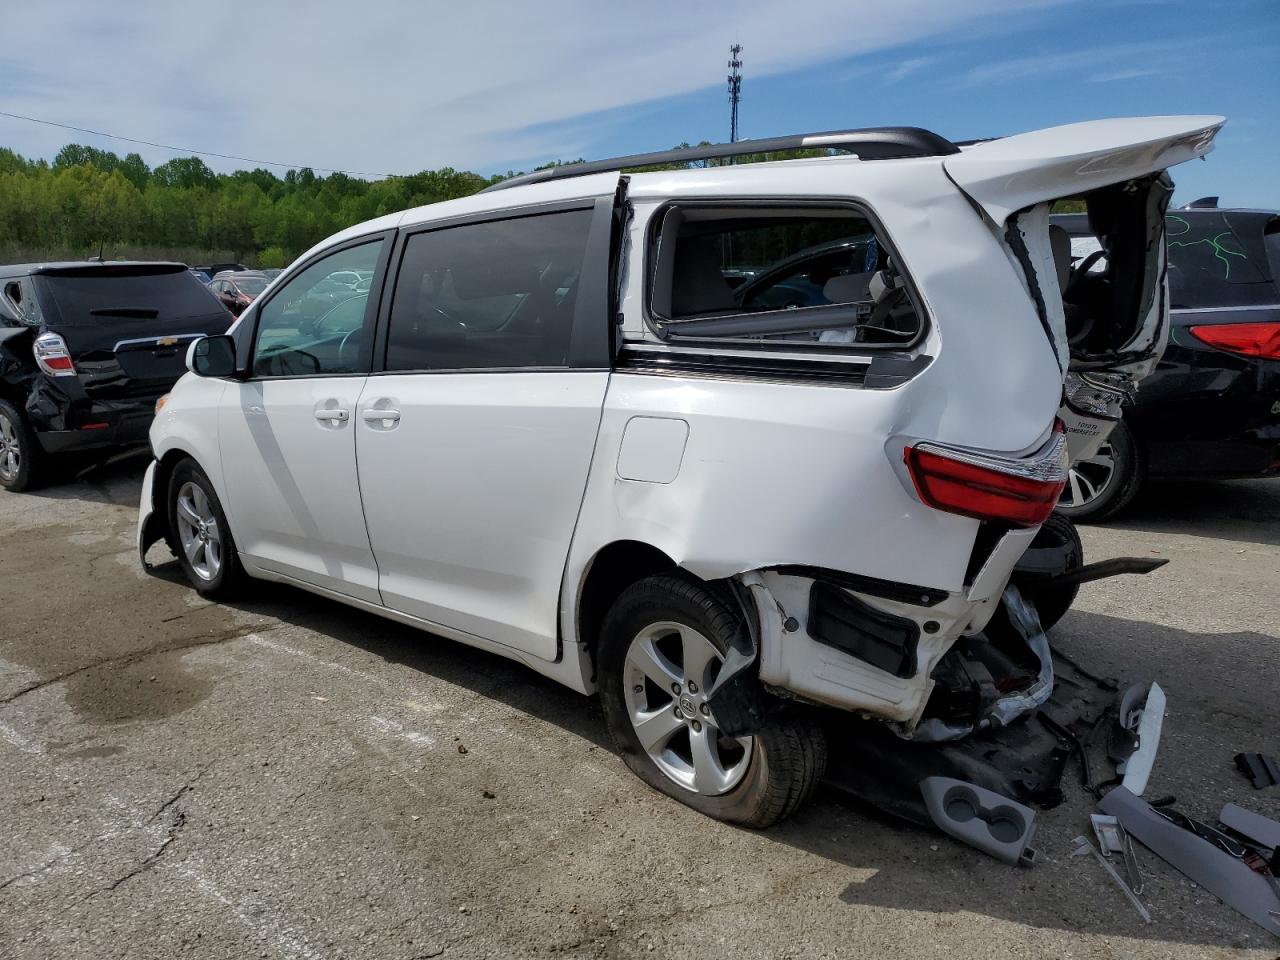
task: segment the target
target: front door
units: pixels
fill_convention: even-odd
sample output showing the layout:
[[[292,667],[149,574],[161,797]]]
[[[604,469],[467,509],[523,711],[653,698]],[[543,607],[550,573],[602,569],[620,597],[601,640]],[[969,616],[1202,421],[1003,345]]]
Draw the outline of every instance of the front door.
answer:
[[[240,550],[250,564],[369,602],[378,602],[377,573],[364,524],[355,460],[356,406],[367,378],[368,332],[373,326],[367,291],[334,304],[309,295],[337,270],[374,269],[385,240],[380,238],[351,245],[317,259],[272,293],[249,320],[255,325],[250,375],[223,394],[219,415],[219,443],[230,518]]]
[[[551,660],[557,655],[557,613],[561,580],[590,465],[608,379],[607,271],[609,204],[586,201],[573,208],[412,233],[404,241],[386,328],[385,368],[369,378],[357,409],[356,440],[361,490],[384,603],[396,610]]]

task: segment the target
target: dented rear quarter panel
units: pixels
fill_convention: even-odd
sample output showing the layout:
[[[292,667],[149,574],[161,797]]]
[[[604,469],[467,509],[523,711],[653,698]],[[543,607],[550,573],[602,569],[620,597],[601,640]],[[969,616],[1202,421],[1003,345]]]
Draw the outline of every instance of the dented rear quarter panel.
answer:
[[[714,579],[777,565],[801,564],[960,592],[979,522],[926,507],[916,498],[902,464],[902,450],[910,440],[925,439],[1017,455],[1036,449],[1049,436],[1063,385],[1056,358],[1015,266],[1003,253],[997,236],[932,159],[881,165],[836,157],[814,162],[792,181],[804,187],[795,197],[853,200],[873,210],[916,288],[927,315],[927,334],[913,351],[933,358],[923,372],[893,390],[805,383],[615,372],[611,378],[578,527],[569,556],[562,599],[564,637],[574,641],[577,596],[592,559],[601,548],[619,539],[652,544],[698,577]],[[669,199],[786,198],[764,164],[722,170],[635,176],[629,195],[634,205],[623,302],[623,333],[628,339],[662,343],[644,321],[644,239],[650,216]],[[632,417],[671,417],[689,423],[680,469],[669,483],[625,480],[616,471],[623,434]]]

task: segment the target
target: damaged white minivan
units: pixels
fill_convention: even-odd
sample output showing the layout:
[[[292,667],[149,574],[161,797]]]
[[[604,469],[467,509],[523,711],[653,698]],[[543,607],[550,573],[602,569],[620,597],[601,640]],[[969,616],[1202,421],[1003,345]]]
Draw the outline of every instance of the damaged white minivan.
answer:
[[[835,714],[872,726],[906,750],[1010,727],[1046,699],[1055,681],[1041,621],[1061,617],[1086,569],[1069,524],[1049,520],[1072,459],[1092,455],[1161,353],[1168,333],[1163,216],[1172,189],[1165,168],[1208,153],[1222,117],[1108,119],[962,145],[917,128],[884,128],[751,141],[540,170],[469,197],[382,217],[343,231],[305,254],[247,309],[231,332],[192,344],[188,374],[160,404],[141,504],[139,552],[165,539],[197,591],[219,599],[250,577],[287,583],[510,658],[601,701],[624,761],[653,787],[721,820],[763,827],[796,810],[823,774]],[[1079,199],[1106,257],[1104,270],[1073,270],[1068,237],[1048,221],[1052,202]],[[804,148],[827,154],[807,159],[627,173],[635,168]],[[1034,541],[1049,565],[1007,590]],[[988,641],[997,611],[1017,640]],[[353,272],[371,280],[351,288],[332,279]],[[1111,560],[1091,575],[1139,570]]]

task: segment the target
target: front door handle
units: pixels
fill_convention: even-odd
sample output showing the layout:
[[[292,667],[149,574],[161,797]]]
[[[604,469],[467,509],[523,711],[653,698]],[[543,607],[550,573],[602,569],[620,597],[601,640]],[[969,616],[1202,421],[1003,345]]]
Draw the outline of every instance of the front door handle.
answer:
[[[318,421],[345,422],[349,419],[349,410],[339,408],[337,409],[323,409],[315,411],[314,416]]]
[[[391,422],[398,422],[401,416],[400,411],[395,409],[389,408],[382,409],[374,408],[370,408],[363,411],[361,415],[364,421],[374,423],[390,421]]]

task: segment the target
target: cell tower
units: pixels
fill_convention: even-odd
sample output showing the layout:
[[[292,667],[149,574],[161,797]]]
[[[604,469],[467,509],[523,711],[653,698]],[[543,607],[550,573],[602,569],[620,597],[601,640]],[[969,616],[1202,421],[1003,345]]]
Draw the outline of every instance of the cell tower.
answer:
[[[728,90],[731,109],[731,126],[730,143],[738,141],[738,111],[742,78],[740,72],[742,62],[739,56],[742,50],[742,46],[737,43],[730,46],[731,58],[727,63],[731,71],[728,76]]]

